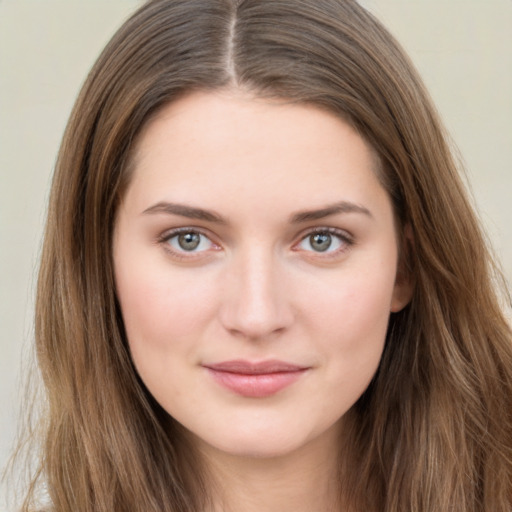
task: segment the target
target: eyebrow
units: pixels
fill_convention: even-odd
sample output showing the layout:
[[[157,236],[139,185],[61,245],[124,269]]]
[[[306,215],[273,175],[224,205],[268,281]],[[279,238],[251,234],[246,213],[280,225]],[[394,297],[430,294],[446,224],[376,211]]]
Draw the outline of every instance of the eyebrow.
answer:
[[[176,203],[164,202],[160,202],[143,211],[143,214],[165,213],[166,214],[175,215],[220,224],[227,224],[226,220],[219,215],[210,211],[195,207]]]
[[[319,209],[302,211],[292,215],[290,222],[294,224],[310,221],[319,220],[329,216],[337,214],[354,213],[363,214],[373,219],[372,213],[366,208],[360,205],[346,201],[341,201]]]
[[[223,217],[211,211],[200,208],[182,204],[161,201],[143,211],[143,214],[148,214],[163,213],[171,215],[175,215],[224,225],[228,223]],[[319,209],[301,211],[292,215],[290,219],[290,223],[295,224],[322,219],[332,215],[350,213],[358,213],[373,218],[373,216],[367,208],[348,201],[341,201]]]

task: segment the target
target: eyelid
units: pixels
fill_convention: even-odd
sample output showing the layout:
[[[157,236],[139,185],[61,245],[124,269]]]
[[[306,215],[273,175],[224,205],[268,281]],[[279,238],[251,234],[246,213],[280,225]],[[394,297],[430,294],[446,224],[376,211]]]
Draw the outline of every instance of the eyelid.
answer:
[[[346,230],[329,226],[316,226],[302,231],[297,240],[292,246],[292,250],[297,252],[302,251],[310,254],[311,257],[322,259],[334,258],[348,251],[355,243],[355,239],[353,235]],[[213,251],[217,251],[222,249],[221,245],[215,241],[215,236],[208,230],[201,227],[193,226],[181,226],[166,230],[157,237],[156,242],[164,246],[164,250],[177,259],[193,261],[195,259],[207,256],[211,251],[210,249],[204,250],[198,252],[190,251],[191,252],[174,250],[168,243],[169,240],[182,233],[197,233],[207,238],[211,244]],[[306,238],[317,233],[327,233],[336,237],[341,241],[342,247],[334,251],[321,252],[312,250],[308,251],[300,249],[299,246]]]
[[[174,250],[168,242],[173,238],[184,233],[195,233],[207,238],[215,251],[222,249],[219,244],[212,239],[214,238],[208,230],[194,226],[180,226],[182,227],[171,228],[161,233],[157,238],[156,242],[163,246],[164,250],[170,254],[175,258],[182,260],[192,260],[203,257],[211,250],[209,249],[197,252],[191,251],[190,252],[183,250]]]
[[[333,258],[349,250],[355,243],[355,239],[353,235],[347,231],[339,228],[324,226],[317,226],[304,231],[300,234],[297,242],[293,245],[292,250],[296,251],[300,251],[299,245],[306,239],[312,235],[319,233],[326,233],[337,237],[343,245],[343,247],[337,250],[333,251],[319,252],[321,251],[303,251],[309,253],[315,257],[324,259]]]

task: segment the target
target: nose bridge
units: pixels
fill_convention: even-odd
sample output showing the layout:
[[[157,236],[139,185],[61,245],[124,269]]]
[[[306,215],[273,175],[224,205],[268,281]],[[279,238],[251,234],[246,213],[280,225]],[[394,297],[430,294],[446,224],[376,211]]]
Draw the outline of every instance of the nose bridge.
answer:
[[[292,318],[289,300],[282,282],[283,274],[278,259],[271,248],[259,245],[240,250],[233,258],[230,275],[227,281],[226,299],[224,302],[223,321],[226,328],[250,338],[261,338],[282,330],[290,324]]]

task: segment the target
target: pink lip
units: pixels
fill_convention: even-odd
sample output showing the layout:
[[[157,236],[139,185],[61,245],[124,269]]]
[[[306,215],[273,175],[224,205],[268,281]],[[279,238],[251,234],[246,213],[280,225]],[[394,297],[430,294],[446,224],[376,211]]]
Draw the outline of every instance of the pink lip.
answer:
[[[240,360],[234,360],[219,363],[203,365],[209,372],[217,383],[240,395],[247,397],[260,398],[270,396],[290,385],[300,378],[308,369],[308,368],[276,360],[270,360],[259,362],[251,362]]]

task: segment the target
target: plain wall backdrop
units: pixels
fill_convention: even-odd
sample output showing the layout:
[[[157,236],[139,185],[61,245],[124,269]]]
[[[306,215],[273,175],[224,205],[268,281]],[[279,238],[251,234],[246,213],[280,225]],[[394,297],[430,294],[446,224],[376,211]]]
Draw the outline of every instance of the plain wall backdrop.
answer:
[[[83,80],[102,48],[116,29],[141,2],[137,0],[0,0],[0,469],[5,465],[15,435],[21,385],[20,371],[33,339],[33,298],[46,203],[53,166],[66,121]],[[361,0],[363,4],[375,13],[401,42],[417,66],[466,164],[467,174],[480,214],[510,283],[512,276],[512,0]]]

